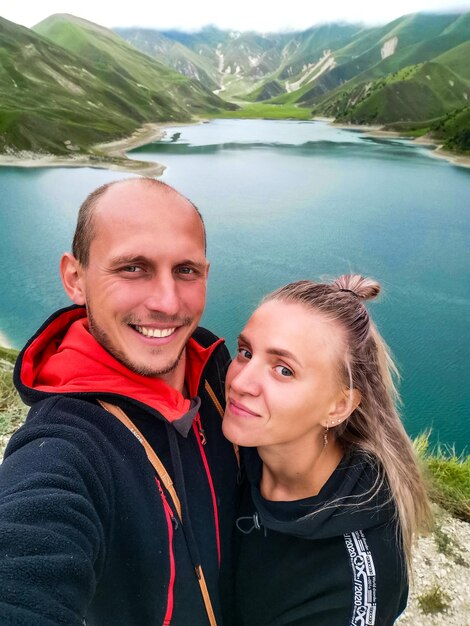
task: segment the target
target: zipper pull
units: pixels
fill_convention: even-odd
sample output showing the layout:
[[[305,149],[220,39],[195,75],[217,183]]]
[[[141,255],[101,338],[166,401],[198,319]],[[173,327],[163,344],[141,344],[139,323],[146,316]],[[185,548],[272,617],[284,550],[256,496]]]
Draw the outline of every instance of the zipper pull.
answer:
[[[201,420],[199,414],[195,419],[200,439],[203,446],[206,445],[207,441],[205,434],[205,432],[202,426]]]
[[[179,524],[178,520],[171,510],[170,517],[171,521],[175,532],[176,530],[177,532],[179,525]]]

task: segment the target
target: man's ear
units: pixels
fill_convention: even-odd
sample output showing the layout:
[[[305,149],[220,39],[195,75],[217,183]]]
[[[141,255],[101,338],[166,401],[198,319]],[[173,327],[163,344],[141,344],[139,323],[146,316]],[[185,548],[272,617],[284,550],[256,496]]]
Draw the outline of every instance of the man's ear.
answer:
[[[64,288],[67,294],[74,303],[78,305],[82,305],[86,304],[85,292],[83,282],[83,269],[77,259],[71,253],[64,253],[61,259],[60,266],[60,272]]]
[[[321,423],[326,428],[337,426],[347,419],[359,405],[362,397],[360,391],[357,389],[344,389],[339,392],[337,397],[332,405],[331,409],[328,414],[328,418]]]

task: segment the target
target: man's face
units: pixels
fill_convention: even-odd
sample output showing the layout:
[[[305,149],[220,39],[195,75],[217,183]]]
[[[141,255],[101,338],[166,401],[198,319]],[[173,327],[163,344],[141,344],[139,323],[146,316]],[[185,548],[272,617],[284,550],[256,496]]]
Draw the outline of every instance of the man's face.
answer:
[[[158,376],[173,386],[178,386],[175,381],[183,381],[185,362],[182,358],[187,342],[198,324],[205,305],[208,264],[205,257],[203,228],[197,213],[188,201],[174,193],[135,180],[116,185],[107,190],[95,207],[93,233],[88,266],[78,268],[79,280],[87,308],[91,333],[107,351],[134,372],[149,376]]]

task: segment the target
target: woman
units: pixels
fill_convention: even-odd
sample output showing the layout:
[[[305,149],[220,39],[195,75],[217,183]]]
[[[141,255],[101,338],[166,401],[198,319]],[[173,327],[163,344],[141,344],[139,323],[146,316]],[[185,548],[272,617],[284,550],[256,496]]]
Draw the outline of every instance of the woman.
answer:
[[[363,303],[379,294],[380,284],[357,275],[347,275],[327,285],[304,281],[290,284],[267,296],[251,317],[239,338],[238,353],[227,374],[227,406],[222,428],[228,439],[241,446],[242,460],[250,486],[245,495],[241,515],[237,521],[239,549],[236,589],[240,624],[247,626],[279,625],[312,626],[391,625],[406,606],[412,537],[415,530],[429,518],[429,505],[411,445],[395,409],[396,392],[392,376],[396,371],[385,346]]]

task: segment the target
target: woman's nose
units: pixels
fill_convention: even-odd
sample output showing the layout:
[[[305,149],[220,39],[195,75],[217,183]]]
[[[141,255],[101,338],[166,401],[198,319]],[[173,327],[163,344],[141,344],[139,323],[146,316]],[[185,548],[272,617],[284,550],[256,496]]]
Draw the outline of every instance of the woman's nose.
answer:
[[[234,375],[231,381],[230,386],[235,392],[241,395],[245,394],[258,395],[260,386],[259,370],[255,361],[252,359],[243,364]]]

